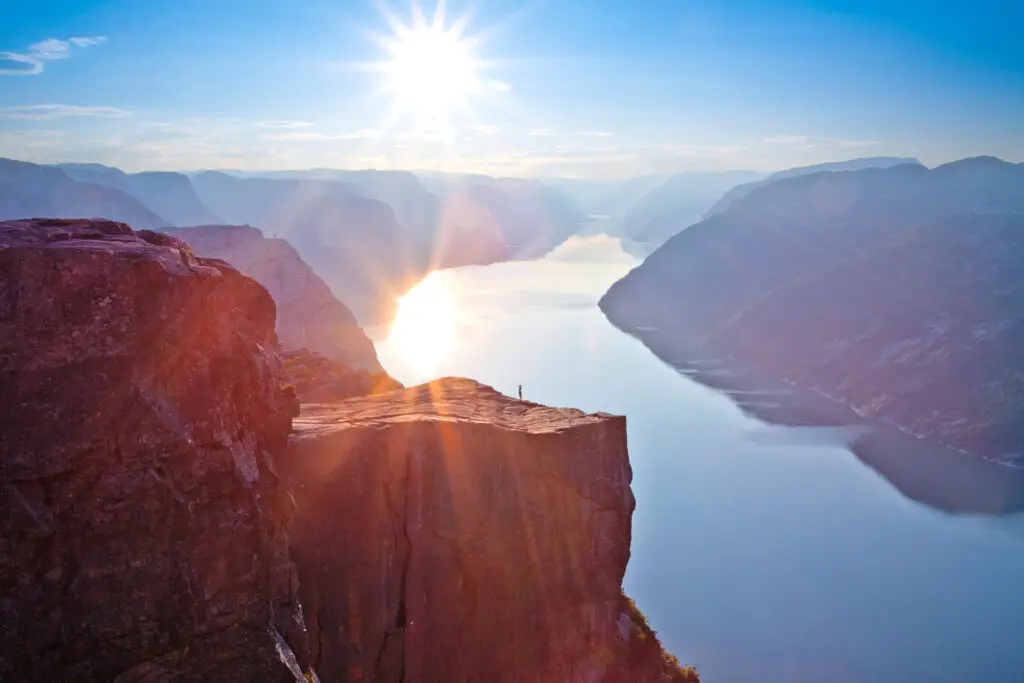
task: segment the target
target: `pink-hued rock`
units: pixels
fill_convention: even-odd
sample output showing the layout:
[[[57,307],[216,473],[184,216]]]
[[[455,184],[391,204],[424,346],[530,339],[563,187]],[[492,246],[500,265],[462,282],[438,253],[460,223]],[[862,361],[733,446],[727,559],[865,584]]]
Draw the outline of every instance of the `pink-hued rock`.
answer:
[[[263,287],[222,262],[193,258],[175,239],[108,221],[35,219],[0,224],[0,681],[295,681],[304,677],[289,642],[304,661],[304,635],[285,529],[293,505],[276,477],[275,461],[286,447],[290,408],[280,389],[273,302]]]
[[[324,681],[427,682],[436,681],[541,682],[690,680],[661,650],[653,636],[639,647],[645,627],[620,590],[629,554],[633,500],[624,418],[549,407],[514,400],[474,381],[450,378],[413,388],[329,404],[306,405],[295,425],[292,453],[286,466],[298,509],[290,531],[315,665]]]

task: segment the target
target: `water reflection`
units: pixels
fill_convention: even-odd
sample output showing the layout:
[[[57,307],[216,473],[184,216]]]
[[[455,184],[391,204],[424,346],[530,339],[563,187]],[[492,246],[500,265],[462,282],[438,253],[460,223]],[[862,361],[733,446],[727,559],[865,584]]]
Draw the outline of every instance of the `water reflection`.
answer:
[[[457,323],[456,301],[452,283],[443,271],[434,271],[397,300],[397,311],[384,343],[400,354],[406,363],[415,368],[418,373],[429,376],[433,374],[447,355],[451,352]]]
[[[837,438],[834,443],[847,446],[860,460],[885,479],[906,497],[945,513],[1000,516],[1024,512],[1024,471],[984,460],[917,437],[890,426],[867,423],[848,407],[819,394],[799,390],[771,378],[740,370],[685,341],[683,333],[649,327],[625,331],[639,340],[661,360],[688,378],[724,393],[747,414],[771,424],[791,428],[774,436],[781,439],[793,439],[793,430],[804,431],[808,428],[857,426],[856,432],[846,431],[841,439],[832,431],[813,433]]]

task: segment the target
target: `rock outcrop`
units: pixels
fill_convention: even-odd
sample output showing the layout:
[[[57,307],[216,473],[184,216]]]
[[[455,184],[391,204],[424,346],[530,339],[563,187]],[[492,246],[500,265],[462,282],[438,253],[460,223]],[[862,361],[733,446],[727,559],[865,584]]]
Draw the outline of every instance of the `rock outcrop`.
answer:
[[[287,475],[298,503],[291,534],[315,665],[324,681],[426,682],[433,681],[545,682],[552,681],[695,681],[664,653],[636,611],[622,595],[621,584],[629,554],[633,500],[624,418],[547,407],[511,399],[470,380],[446,379],[410,389],[325,405],[307,405],[297,423]]]
[[[365,334],[348,308],[332,294],[331,290],[285,239],[266,238],[259,229],[247,226],[202,226],[185,228],[171,228],[164,231],[187,242],[197,255],[225,260],[264,286],[277,304],[277,333],[282,344],[291,349],[307,349],[354,368],[374,373],[383,372],[371,340]]]
[[[613,323],[639,337],[670,362],[692,347],[768,376],[840,401],[871,420],[891,423],[905,431],[998,461],[1024,465],[1024,357],[1019,350],[1024,344],[1024,165],[977,157],[930,169],[912,164],[853,172],[830,172],[781,180],[754,190],[721,213],[677,235],[609,290],[600,304]]]
[[[304,633],[285,531],[292,503],[277,479],[275,462],[285,447],[290,413],[281,389],[274,333],[274,304],[264,289],[223,262],[194,258],[173,238],[157,233],[136,233],[122,223],[82,220],[37,220],[0,223],[0,510],[0,681],[238,681],[302,681]]]

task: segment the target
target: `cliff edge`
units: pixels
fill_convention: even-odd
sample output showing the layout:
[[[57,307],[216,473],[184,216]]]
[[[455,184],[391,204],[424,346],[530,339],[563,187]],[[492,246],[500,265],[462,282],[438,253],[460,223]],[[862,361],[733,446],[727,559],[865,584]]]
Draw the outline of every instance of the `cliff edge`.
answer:
[[[0,680],[141,683],[431,682],[668,681],[691,683],[697,677],[667,656],[620,586],[629,555],[632,501],[624,419],[515,401],[470,380],[448,379],[413,388],[306,407],[296,424],[296,389],[283,390],[273,301],[265,289],[221,260],[196,258],[181,239],[104,220],[35,219],[0,223],[0,613]],[[360,389],[347,375],[327,395]],[[380,378],[366,390],[383,391]]]
[[[296,422],[286,473],[299,507],[290,532],[315,665],[324,680],[393,682],[464,681],[518,682],[577,681],[695,681],[666,655],[620,590],[629,555],[633,504],[624,417],[553,408],[515,400],[471,380],[448,378],[413,388],[329,404],[307,404]]]

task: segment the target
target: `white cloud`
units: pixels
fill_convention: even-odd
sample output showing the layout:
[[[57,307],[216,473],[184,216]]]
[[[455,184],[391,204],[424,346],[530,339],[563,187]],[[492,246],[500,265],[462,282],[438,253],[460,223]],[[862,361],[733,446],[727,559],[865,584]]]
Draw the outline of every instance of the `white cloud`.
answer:
[[[314,125],[310,122],[304,121],[276,120],[270,121],[260,121],[255,124],[257,127],[268,128],[302,128]]]
[[[508,83],[492,79],[487,80],[487,86],[494,92],[505,93],[511,91],[512,86]]]
[[[95,37],[73,37],[69,39],[69,42],[78,47],[85,47],[97,45],[106,42],[107,38],[104,36],[99,36]]]
[[[542,137],[549,136],[553,133],[550,129],[544,128],[538,128],[530,131],[528,135],[536,137]]]
[[[501,129],[499,126],[486,124],[471,125],[469,130],[485,135],[496,135],[500,133]]]
[[[859,140],[819,137],[790,134],[778,134],[763,139],[762,141],[769,144],[788,145],[798,150],[808,150],[823,147],[831,147],[846,148],[872,146],[879,145],[880,142],[872,140]]]
[[[117,118],[130,116],[131,112],[115,107],[66,105],[62,104],[41,104],[0,108],[0,118],[32,120],[45,119],[52,119],[70,117],[90,117]]]
[[[44,69],[46,62],[63,59],[70,56],[71,47],[83,48],[100,44],[106,41],[106,37],[97,36],[95,37],[73,37],[66,40],[51,38],[30,44],[25,52],[0,51],[0,75],[35,75],[41,73]]]
[[[597,137],[610,137],[614,134],[608,131],[596,130],[580,130],[574,132],[574,135],[582,136]]]
[[[373,129],[362,129],[354,131],[341,133],[325,133],[296,131],[277,133],[268,133],[261,136],[261,140],[280,142],[301,142],[324,141],[355,140],[376,138],[381,137],[381,131]]]

